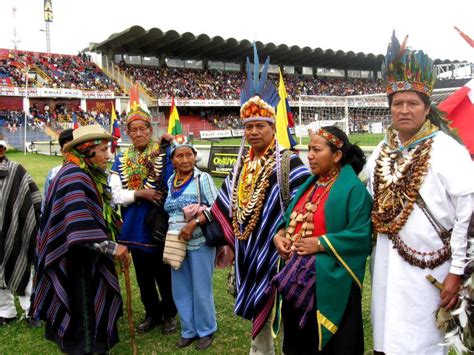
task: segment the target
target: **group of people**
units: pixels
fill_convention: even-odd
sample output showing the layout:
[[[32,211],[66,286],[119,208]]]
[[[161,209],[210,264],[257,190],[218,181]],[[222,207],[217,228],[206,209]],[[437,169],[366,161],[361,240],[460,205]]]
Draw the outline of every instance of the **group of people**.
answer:
[[[193,69],[175,68],[164,68],[141,66],[142,67],[122,64],[120,68],[159,98],[169,98],[174,97],[178,98],[195,99],[231,100],[237,98],[239,89],[243,82],[243,76],[238,72],[227,72],[215,70],[198,71]]]
[[[0,141],[1,229],[0,285],[5,288],[0,295],[0,316],[7,322],[2,306],[14,292],[23,295],[28,287],[32,288],[31,319],[45,321],[45,338],[57,343],[64,353],[104,353],[118,342],[117,322],[122,313],[122,301],[114,259],[126,269],[132,257],[146,317],[136,328],[144,333],[161,324],[164,336],[177,332],[179,315],[181,334],[176,346],[183,349],[194,343],[199,351],[211,347],[217,330],[212,281],[217,249],[207,245],[203,225],[218,222],[223,239],[233,251],[236,288],[234,314],[252,322],[249,354],[275,354],[274,335],[283,329],[282,353],[289,354],[363,354],[364,348],[361,302],[367,257],[371,254],[372,294],[372,316],[375,354],[445,354],[442,331],[437,328],[434,314],[440,306],[449,311],[456,307],[467,257],[468,229],[474,210],[474,166],[469,155],[430,100],[435,80],[431,61],[425,53],[409,50],[393,36],[383,69],[392,121],[385,138],[367,159],[360,147],[351,143],[345,133],[333,125],[310,132],[307,168],[295,152],[281,147],[276,135],[275,109],[279,100],[275,87],[266,81],[268,66],[264,66],[262,75],[254,78],[249,68],[248,80],[242,88],[240,117],[245,131],[235,167],[218,191],[211,177],[195,167],[198,151],[181,136],[164,135],[155,142],[148,113],[133,102],[125,124],[133,145],[117,156],[108,178],[106,171],[109,155],[106,144],[114,138],[96,125],[83,126],[60,137],[65,160],[47,189],[41,218],[38,211],[39,193],[29,177],[21,178],[23,193],[9,192],[14,181],[12,164],[4,156],[4,142]],[[162,262],[167,239],[171,232],[186,242],[186,255],[177,269]],[[20,215],[26,215],[27,224],[13,223],[5,217],[21,204],[14,201],[25,199]],[[11,247],[21,226],[27,251]],[[425,279],[429,273],[441,284],[441,292]],[[201,205],[191,217],[185,215],[188,206]],[[36,275],[32,283],[28,269],[33,262]],[[366,175],[367,187],[357,175]],[[34,220],[40,225],[35,236]]]
[[[240,89],[245,81],[245,74],[240,72],[234,72],[218,70],[207,70],[176,68],[161,68],[150,66],[140,66],[121,64],[121,69],[151,91],[159,98],[169,98],[173,97],[191,99],[234,100],[239,98]],[[339,96],[373,94],[383,92],[383,84],[381,80],[328,78],[294,74],[285,76],[285,83],[289,97],[296,100],[299,95],[328,95]],[[270,79],[275,85],[278,81],[278,76],[270,74]]]
[[[35,81],[30,81],[30,85],[35,85],[35,82],[40,81],[42,86],[56,88],[66,88],[86,90],[97,90],[101,91],[108,90],[115,91],[116,94],[120,95],[124,94],[117,82],[105,75],[99,67],[91,61],[89,56],[81,55],[76,56],[56,54],[27,52],[28,51],[9,50],[8,57],[0,58],[0,77],[8,78],[10,82],[10,86],[24,86],[26,82],[26,77],[24,73],[24,68],[27,64],[31,68],[37,67],[41,72],[46,74],[48,77],[37,77],[41,74],[36,74]]]

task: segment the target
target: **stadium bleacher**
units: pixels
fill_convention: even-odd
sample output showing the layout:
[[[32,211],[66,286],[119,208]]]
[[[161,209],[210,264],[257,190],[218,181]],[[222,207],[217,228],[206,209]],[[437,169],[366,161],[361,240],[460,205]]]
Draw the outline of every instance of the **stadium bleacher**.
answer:
[[[117,94],[123,94],[123,91],[117,83],[102,72],[103,71],[84,54],[76,56],[71,55],[53,54],[32,52],[0,49],[0,85],[7,86],[23,86],[25,83],[24,69],[28,64],[30,75],[34,72],[34,77],[30,78],[30,85],[39,87],[62,88],[69,88],[85,90],[109,90],[113,91]]]
[[[244,73],[236,72],[226,72],[219,70],[202,70],[178,68],[160,68],[156,67],[127,65],[121,64],[121,69],[138,82],[146,89],[151,91],[158,98],[172,98],[170,97],[193,99],[213,99],[234,100],[239,98],[240,88],[244,81]],[[383,92],[383,83],[379,80],[359,79],[322,78],[300,75],[285,75],[285,83],[290,99],[296,99],[300,95],[336,95],[340,96],[370,94]],[[278,86],[278,76],[270,74],[268,78]]]

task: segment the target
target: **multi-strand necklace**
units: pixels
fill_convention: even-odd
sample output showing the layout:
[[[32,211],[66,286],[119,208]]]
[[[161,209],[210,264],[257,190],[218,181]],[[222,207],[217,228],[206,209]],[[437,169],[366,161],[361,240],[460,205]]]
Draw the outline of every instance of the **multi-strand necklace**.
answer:
[[[261,158],[254,159],[252,148],[245,158],[239,179],[239,182],[234,189],[232,197],[233,211],[232,223],[234,232],[236,236],[239,240],[247,240],[254,229],[259,218],[263,207],[266,191],[269,185],[269,180],[275,164],[275,142],[273,141]]]
[[[421,252],[410,247],[400,238],[399,233],[406,223],[419,197],[419,191],[429,168],[429,161],[433,141],[432,137],[437,131],[437,127],[427,120],[418,133],[410,141],[405,143],[405,147],[413,147],[406,156],[402,155],[396,144],[396,132],[390,130],[387,134],[389,144],[384,144],[377,159],[374,174],[374,201],[372,213],[372,220],[374,229],[377,233],[386,234],[401,257],[410,264],[422,268],[435,268],[450,258],[449,240],[443,240],[443,247],[435,251]]]
[[[166,152],[161,152],[159,145],[155,142],[150,142],[144,151],[140,152],[133,146],[129,147],[123,154],[120,160],[120,171],[123,185],[129,189],[134,190],[138,190],[142,188],[153,188],[163,170]]]
[[[431,148],[433,140],[429,138],[421,142],[404,157],[399,150],[388,144],[384,144],[376,161],[376,165],[374,175],[374,204],[372,214],[372,219],[375,231],[379,233],[390,234],[397,234],[405,224],[414,207],[417,199],[418,192],[428,171]],[[389,134],[396,134],[389,130]],[[393,137],[389,137],[389,140],[393,141]]]
[[[307,193],[304,203],[298,208],[293,210],[290,216],[290,220],[289,225],[286,231],[285,237],[293,242],[293,243],[302,238],[311,237],[315,228],[314,221],[314,216],[322,202],[331,189],[338,176],[340,169],[335,169],[328,173],[320,176],[316,182]],[[302,225],[299,231],[295,233],[296,229],[299,224],[303,224]]]
[[[186,176],[182,176],[177,172],[176,172],[171,189],[171,191],[172,197],[176,198],[176,197],[180,196],[190,183],[191,182],[194,175],[194,171],[191,171],[191,172],[185,175]]]

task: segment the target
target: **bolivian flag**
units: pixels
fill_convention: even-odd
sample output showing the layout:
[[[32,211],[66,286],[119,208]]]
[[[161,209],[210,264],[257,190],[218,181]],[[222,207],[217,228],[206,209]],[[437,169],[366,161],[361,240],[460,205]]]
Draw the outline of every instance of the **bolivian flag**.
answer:
[[[173,96],[172,100],[169,119],[168,129],[168,133],[173,135],[182,134],[182,126],[180,122],[179,116],[176,105],[175,104],[174,98]]]

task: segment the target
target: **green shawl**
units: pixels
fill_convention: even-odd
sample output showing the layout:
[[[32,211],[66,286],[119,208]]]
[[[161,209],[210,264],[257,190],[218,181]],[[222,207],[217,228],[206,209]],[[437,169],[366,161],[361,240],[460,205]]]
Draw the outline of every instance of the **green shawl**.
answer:
[[[325,222],[327,233],[321,237],[321,243],[327,251],[316,254],[316,292],[317,318],[319,334],[319,349],[322,350],[332,336],[337,331],[346,307],[353,281],[361,290],[364,277],[366,260],[371,251],[371,216],[372,200],[366,188],[358,178],[350,165],[345,165],[341,171],[329,193],[328,197],[324,206]],[[284,220],[288,227],[289,217],[294,207],[304,193],[316,180],[317,176],[312,176],[300,187],[285,213]]]

